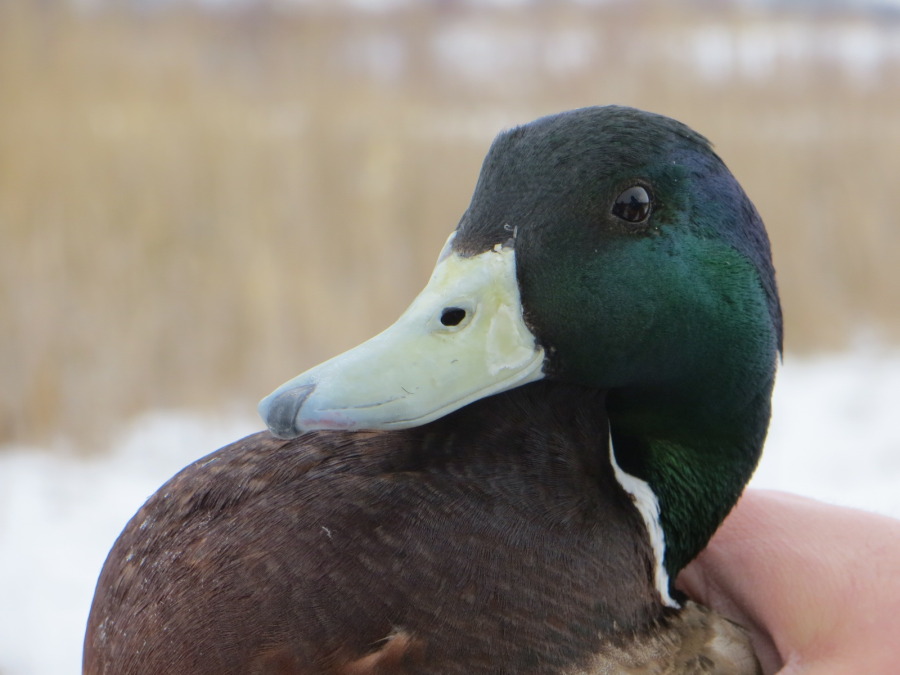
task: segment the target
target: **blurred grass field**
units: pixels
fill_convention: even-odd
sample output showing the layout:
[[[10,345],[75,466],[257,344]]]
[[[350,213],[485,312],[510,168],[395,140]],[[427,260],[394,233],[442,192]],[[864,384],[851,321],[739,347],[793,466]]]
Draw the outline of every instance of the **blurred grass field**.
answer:
[[[595,8],[554,2],[522,9],[481,11],[440,4],[373,14],[265,8],[212,14],[173,5],[159,11],[76,11],[54,3],[8,0],[0,4],[0,445],[68,439],[83,449],[103,448],[111,432],[145,409],[246,407],[297,372],[388,326],[424,284],[439,248],[465,208],[489,141],[497,131],[547,113],[584,105],[623,103],[675,116],[708,136],[758,206],[770,230],[785,308],[788,352],[837,349],[868,333],[889,344],[900,340],[900,26],[870,16],[783,14],[649,3]]]

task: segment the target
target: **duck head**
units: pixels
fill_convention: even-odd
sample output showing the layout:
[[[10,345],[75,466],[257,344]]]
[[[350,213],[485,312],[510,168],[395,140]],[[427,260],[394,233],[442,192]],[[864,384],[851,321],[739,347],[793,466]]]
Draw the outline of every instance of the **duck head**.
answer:
[[[371,340],[288,381],[260,403],[260,412],[271,432],[286,439],[316,429],[401,429],[425,424],[477,400],[544,378],[605,389],[614,461],[623,475],[650,488],[665,542],[664,565],[670,579],[699,551],[736,501],[756,465],[767,430],[776,362],[781,346],[782,321],[768,239],[757,211],[705,138],[672,119],[624,107],[594,107],[553,115],[500,134],[489,150],[469,206],[443,250],[428,285],[395,324]]]

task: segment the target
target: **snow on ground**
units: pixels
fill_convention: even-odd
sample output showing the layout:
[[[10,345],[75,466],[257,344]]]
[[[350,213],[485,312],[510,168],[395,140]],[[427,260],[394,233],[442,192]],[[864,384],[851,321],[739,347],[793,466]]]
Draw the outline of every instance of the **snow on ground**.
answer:
[[[773,401],[773,416],[763,458],[751,485],[794,492],[818,498],[832,503],[862,508],[900,518],[900,425],[896,416],[900,413],[900,352],[872,349],[847,355],[801,359],[788,357],[779,373]]]
[[[150,414],[138,420],[117,442],[111,455],[89,460],[30,449],[0,451],[0,675],[73,675],[79,672],[82,635],[96,578],[109,547],[130,516],[159,485],[188,462],[262,426],[249,412],[238,420],[169,413]],[[870,350],[827,357],[786,359],[776,389],[773,421],[764,459],[752,484],[796,492],[836,503],[851,505],[900,517],[900,428],[894,416],[900,409],[900,352]]]

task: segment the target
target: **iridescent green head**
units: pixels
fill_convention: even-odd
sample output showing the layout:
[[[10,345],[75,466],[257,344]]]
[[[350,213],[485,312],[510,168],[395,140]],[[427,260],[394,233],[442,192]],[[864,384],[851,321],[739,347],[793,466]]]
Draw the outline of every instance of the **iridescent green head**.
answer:
[[[758,214],[740,186],[704,138],[672,119],[628,108],[598,106],[550,116],[500,134],[487,154],[471,203],[441,255],[430,283],[396,324],[368,342],[287,382],[259,405],[272,433],[289,438],[311,429],[400,429],[424,424],[483,397],[543,378],[571,382],[606,390],[615,462],[624,477],[650,489],[664,537],[664,568],[670,579],[701,549],[737,499],[755,467],[766,434],[777,355],[781,347],[782,322],[768,239]]]

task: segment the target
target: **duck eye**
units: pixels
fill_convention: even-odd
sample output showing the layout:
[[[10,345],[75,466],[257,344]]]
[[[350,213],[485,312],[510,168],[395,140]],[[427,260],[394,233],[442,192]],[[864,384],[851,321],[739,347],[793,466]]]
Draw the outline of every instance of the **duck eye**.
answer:
[[[464,309],[457,307],[449,307],[442,310],[441,323],[445,326],[456,326],[460,324],[466,316],[466,312]]]
[[[623,220],[632,223],[639,223],[645,221],[649,216],[651,208],[651,199],[647,190],[638,184],[623,191],[616,199],[611,210],[612,214]]]

